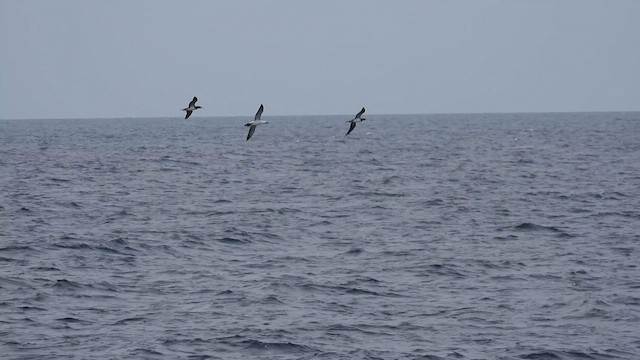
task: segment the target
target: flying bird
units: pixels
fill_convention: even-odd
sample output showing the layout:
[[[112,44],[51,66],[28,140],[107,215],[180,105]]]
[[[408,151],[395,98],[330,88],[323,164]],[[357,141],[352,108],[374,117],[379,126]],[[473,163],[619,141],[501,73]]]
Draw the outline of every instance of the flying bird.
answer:
[[[245,124],[245,126],[250,127],[249,130],[246,140],[247,141],[252,137],[255,131],[255,129],[258,125],[267,124],[270,122],[261,120],[261,116],[263,112],[264,108],[263,104],[261,104],[258,110],[255,115],[254,121]]]
[[[348,131],[345,136],[349,135],[349,133],[351,133],[356,126],[357,123],[366,120],[365,118],[361,118],[361,117],[365,111],[365,110],[364,106],[356,115],[353,120],[349,120],[346,122],[350,122],[350,127]]]
[[[201,108],[201,106],[195,106],[195,104],[198,100],[197,97],[193,97],[192,101],[189,104],[187,108],[182,109],[182,111],[186,111],[186,114],[185,119],[187,119],[191,116],[192,112],[196,110]]]

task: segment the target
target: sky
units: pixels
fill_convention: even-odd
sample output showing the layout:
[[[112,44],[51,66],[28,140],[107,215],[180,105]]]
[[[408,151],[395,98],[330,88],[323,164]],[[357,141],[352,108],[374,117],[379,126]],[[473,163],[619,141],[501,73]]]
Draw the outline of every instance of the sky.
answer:
[[[213,0],[209,1],[125,0],[0,0],[0,119],[148,117],[180,117],[193,95],[199,97],[197,116],[252,116],[261,102],[265,104],[265,115],[307,115],[354,114],[364,105],[370,114],[463,113],[588,111],[640,111],[640,0],[315,0]]]

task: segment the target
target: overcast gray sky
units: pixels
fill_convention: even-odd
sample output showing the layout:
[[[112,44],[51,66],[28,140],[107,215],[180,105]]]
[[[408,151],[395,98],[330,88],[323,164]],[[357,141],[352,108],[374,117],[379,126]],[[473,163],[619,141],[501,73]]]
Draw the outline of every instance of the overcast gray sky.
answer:
[[[200,116],[252,115],[260,103],[265,103],[265,115],[352,114],[365,105],[370,114],[640,110],[640,0],[493,0],[389,1],[324,0],[320,1],[268,0],[172,1],[150,0],[70,1],[0,0],[0,44],[2,48],[0,75],[0,118],[178,117],[193,95],[199,97]]]

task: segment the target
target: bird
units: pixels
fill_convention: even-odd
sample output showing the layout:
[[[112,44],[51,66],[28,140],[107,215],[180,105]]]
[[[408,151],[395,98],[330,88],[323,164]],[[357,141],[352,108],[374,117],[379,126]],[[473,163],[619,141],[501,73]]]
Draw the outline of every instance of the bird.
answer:
[[[198,98],[197,97],[193,97],[192,101],[189,104],[187,108],[182,109],[182,111],[186,111],[186,113],[185,120],[189,118],[194,110],[199,109],[202,107],[200,106],[195,106],[195,104],[198,100]]]
[[[252,137],[255,131],[255,128],[259,125],[266,124],[270,123],[267,121],[261,120],[261,116],[264,110],[264,107],[262,103],[255,115],[254,121],[245,124],[245,126],[250,127],[249,130],[246,140],[247,141]]]
[[[366,120],[365,118],[361,118],[362,114],[365,112],[365,108],[364,107],[355,115],[354,119],[346,121],[349,122],[350,122],[350,127],[348,131],[345,136],[349,135],[349,133],[351,133],[356,126],[356,123]]]

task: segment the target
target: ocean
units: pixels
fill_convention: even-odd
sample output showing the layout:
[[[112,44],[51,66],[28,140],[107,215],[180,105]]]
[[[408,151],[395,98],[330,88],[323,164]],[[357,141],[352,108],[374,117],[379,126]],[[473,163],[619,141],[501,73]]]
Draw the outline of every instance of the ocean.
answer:
[[[0,120],[0,354],[6,359],[640,359],[640,112],[600,113],[475,114],[445,115],[370,115],[346,138],[349,116],[267,116],[248,143],[244,124],[253,117],[206,117],[196,113],[191,118]]]

